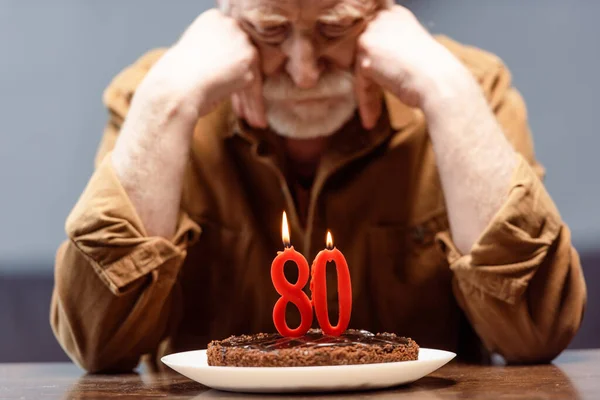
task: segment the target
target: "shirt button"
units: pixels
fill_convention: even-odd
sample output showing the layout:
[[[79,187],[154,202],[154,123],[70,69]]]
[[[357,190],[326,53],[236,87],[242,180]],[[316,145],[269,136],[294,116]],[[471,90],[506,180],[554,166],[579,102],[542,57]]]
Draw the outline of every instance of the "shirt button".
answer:
[[[269,154],[269,147],[267,143],[263,141],[260,141],[260,142],[256,144],[255,150],[255,154],[260,157],[267,157]]]
[[[425,240],[425,236],[427,232],[426,228],[422,225],[420,225],[412,229],[412,236],[414,241],[420,244],[423,244]]]

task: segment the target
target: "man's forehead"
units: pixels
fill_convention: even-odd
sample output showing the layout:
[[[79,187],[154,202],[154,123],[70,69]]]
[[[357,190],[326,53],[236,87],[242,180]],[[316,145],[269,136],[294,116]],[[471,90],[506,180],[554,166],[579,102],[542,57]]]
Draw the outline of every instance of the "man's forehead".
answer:
[[[259,13],[267,16],[270,14],[280,15],[292,18],[300,14],[309,15],[328,14],[332,13],[349,14],[355,13],[366,14],[376,9],[381,0],[232,0],[242,13]]]

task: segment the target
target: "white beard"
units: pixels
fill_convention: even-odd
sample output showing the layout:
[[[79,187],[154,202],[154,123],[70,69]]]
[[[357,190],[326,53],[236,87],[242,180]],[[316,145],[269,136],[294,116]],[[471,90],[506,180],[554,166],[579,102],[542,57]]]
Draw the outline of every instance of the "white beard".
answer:
[[[316,87],[309,89],[299,89],[288,75],[283,74],[265,79],[263,90],[265,100],[267,121],[272,129],[281,136],[296,139],[311,139],[330,136],[340,129],[354,115],[357,105],[354,90],[354,75],[347,71],[336,71],[322,75]],[[313,99],[316,98],[333,98],[329,101],[303,104],[291,104],[293,100]]]

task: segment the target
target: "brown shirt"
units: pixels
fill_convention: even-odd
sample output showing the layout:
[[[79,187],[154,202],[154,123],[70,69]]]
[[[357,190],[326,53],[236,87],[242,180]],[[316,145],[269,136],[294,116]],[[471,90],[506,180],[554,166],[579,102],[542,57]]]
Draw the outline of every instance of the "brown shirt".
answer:
[[[235,121],[227,104],[198,121],[185,182],[177,233],[171,240],[149,236],[111,167],[110,153],[137,85],[162,52],[151,52],[119,75],[108,88],[104,98],[111,115],[97,157],[97,169],[65,224],[69,239],[59,247],[56,260],[56,280],[51,309],[51,325],[64,350],[77,362],[90,371],[133,368],[145,354],[151,361],[166,353],[206,347],[207,342],[234,334],[274,331],[271,312],[278,297],[270,281],[270,263],[282,247],[280,229],[282,210],[288,210],[293,245],[311,261],[324,246],[325,231],[331,229],[337,246],[345,254],[350,267],[354,297],[351,327],[411,336],[422,346],[453,350],[466,357],[498,352],[511,362],[549,361],[566,347],[580,325],[587,294],[578,255],[572,247],[570,233],[542,183],[543,168],[536,161],[523,102],[501,61],[491,54],[439,38],[473,72],[510,142],[521,155],[505,203],[468,254],[461,254],[453,243],[433,151],[422,113],[408,108],[390,96],[386,96],[386,113],[374,130],[364,131],[356,117],[335,135],[320,165],[309,195],[306,224],[302,224],[286,178],[288,166],[276,136],[268,131],[254,131]],[[331,312],[337,312],[335,275],[328,277]]]

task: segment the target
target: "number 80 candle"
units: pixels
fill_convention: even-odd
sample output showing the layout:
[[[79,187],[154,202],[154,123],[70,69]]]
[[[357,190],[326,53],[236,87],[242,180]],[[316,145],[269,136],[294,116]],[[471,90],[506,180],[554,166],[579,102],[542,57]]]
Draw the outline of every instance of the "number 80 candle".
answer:
[[[323,332],[328,335],[339,336],[348,328],[352,307],[352,291],[349,270],[345,257],[337,248],[333,247],[332,235],[328,231],[326,242],[327,248],[318,253],[312,265],[312,278],[310,288],[312,295],[312,302],[304,292],[303,288],[308,282],[310,273],[306,259],[291,246],[287,217],[284,211],[282,225],[282,237],[285,249],[276,256],[271,267],[271,278],[276,291],[281,295],[273,310],[273,321],[278,332],[284,337],[299,337],[304,335],[311,327],[313,320],[313,305],[319,323]],[[339,316],[337,326],[331,326],[328,313],[326,268],[328,262],[335,262],[338,279],[338,292]],[[285,316],[287,306],[290,302],[297,306],[301,316],[300,326],[292,330],[287,324]],[[297,283],[293,284],[286,279],[284,272],[284,267],[287,260],[295,263],[299,271]]]

